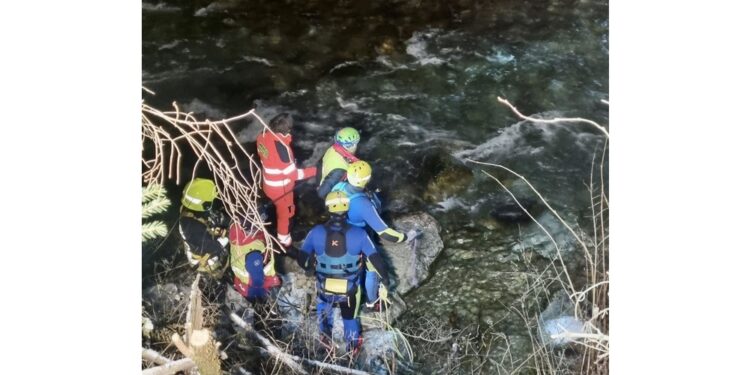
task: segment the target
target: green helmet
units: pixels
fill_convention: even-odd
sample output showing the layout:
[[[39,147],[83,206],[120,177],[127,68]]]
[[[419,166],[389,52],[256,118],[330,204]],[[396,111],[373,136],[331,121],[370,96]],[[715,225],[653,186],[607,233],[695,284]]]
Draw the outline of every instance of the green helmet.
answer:
[[[190,210],[202,212],[208,210],[208,209],[215,198],[218,197],[218,191],[213,181],[208,179],[200,178],[196,178],[188,183],[183,191],[183,195],[181,201],[182,205]]]
[[[348,149],[358,144],[360,140],[360,136],[357,130],[350,127],[346,127],[341,129],[336,133],[335,137],[335,141],[343,146]]]

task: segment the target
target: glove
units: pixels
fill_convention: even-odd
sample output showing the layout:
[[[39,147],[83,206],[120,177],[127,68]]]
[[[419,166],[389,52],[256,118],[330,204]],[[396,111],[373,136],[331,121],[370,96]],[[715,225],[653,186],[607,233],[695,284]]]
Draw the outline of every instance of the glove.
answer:
[[[422,234],[422,231],[416,229],[412,229],[407,232],[405,242],[410,242],[414,240]]]
[[[285,255],[293,259],[295,259],[298,257],[299,251],[297,248],[292,245],[288,248],[286,248],[286,252],[282,255]]]
[[[221,247],[226,247],[229,242],[229,239],[226,237],[225,236],[217,238],[217,242],[218,242],[223,246]]]
[[[388,288],[382,283],[380,283],[379,286],[378,295],[380,300],[384,303],[391,303],[389,299],[388,298]]]

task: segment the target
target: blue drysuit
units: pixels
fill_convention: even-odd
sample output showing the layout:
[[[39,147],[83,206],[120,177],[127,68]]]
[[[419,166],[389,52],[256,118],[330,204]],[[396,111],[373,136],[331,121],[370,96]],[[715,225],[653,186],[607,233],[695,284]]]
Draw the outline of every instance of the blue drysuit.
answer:
[[[379,214],[381,207],[381,202],[375,193],[366,193],[363,188],[358,188],[346,182],[339,182],[331,191],[342,191],[346,193],[349,199],[348,222],[353,225],[365,228],[368,226],[384,239],[390,242],[399,243],[404,241],[405,235],[390,228],[382,219]],[[369,266],[366,271],[365,282],[365,289],[368,303],[374,303],[378,296],[378,276]]]
[[[315,266],[318,285],[317,308],[318,319],[321,333],[331,337],[333,321],[333,308],[340,307],[344,326],[344,336],[347,343],[347,351],[358,347],[360,340],[359,308],[361,295],[362,257],[367,257],[377,270],[385,275],[383,262],[372,241],[364,229],[347,224],[345,215],[333,215],[330,221],[324,225],[319,224],[312,228],[305,239],[299,254],[301,264],[307,268],[311,264],[310,259],[315,256]]]

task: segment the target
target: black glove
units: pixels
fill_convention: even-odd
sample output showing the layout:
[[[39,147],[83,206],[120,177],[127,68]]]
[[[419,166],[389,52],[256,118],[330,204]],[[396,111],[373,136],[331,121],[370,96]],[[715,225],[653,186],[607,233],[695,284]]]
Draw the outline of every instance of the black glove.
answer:
[[[296,248],[293,245],[287,248],[286,247],[286,251],[285,255],[291,258],[296,259],[297,259],[299,254],[299,250]]]

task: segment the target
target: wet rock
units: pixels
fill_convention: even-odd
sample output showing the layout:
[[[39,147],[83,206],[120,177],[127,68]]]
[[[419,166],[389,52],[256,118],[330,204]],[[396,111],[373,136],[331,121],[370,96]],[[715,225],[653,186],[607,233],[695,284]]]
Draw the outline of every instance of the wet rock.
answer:
[[[422,212],[400,217],[394,221],[394,227],[404,232],[414,228],[422,231],[422,235],[411,243],[394,244],[383,241],[383,254],[396,276],[391,283],[396,285],[398,293],[404,294],[417,286],[428,277],[430,267],[444,246],[439,233],[441,229],[437,221],[428,214]]]
[[[419,195],[420,193],[415,186],[407,185],[401,185],[403,186],[391,187],[385,192],[378,193],[380,196],[384,204],[384,209],[392,214],[406,213],[409,212],[411,207],[417,206],[420,202]]]
[[[545,258],[552,260],[558,257],[556,243],[560,250],[560,254],[567,260],[575,248],[575,241],[572,235],[555,216],[551,212],[546,211],[535,219],[547,230],[554,240],[554,243],[549,237],[539,226],[534,223],[529,223],[520,233],[517,242],[512,248],[512,252],[521,253],[531,250]]]
[[[281,276],[283,284],[279,289],[277,296],[277,301],[280,314],[284,322],[283,325],[284,332],[293,334],[306,324],[305,320],[316,319],[315,314],[309,314],[312,306],[315,289],[315,282],[314,277],[309,277],[302,273],[290,272]]]
[[[501,203],[492,208],[489,215],[498,221],[507,223],[526,222],[531,221],[530,217],[524,212],[523,207],[527,211],[532,214],[537,211],[537,204],[536,200],[525,198],[519,200],[520,206],[514,201]]]
[[[466,189],[473,179],[473,175],[472,170],[445,150],[437,149],[424,156],[420,173],[418,179],[426,184],[426,189],[423,194],[423,198],[429,202],[439,202]]]

